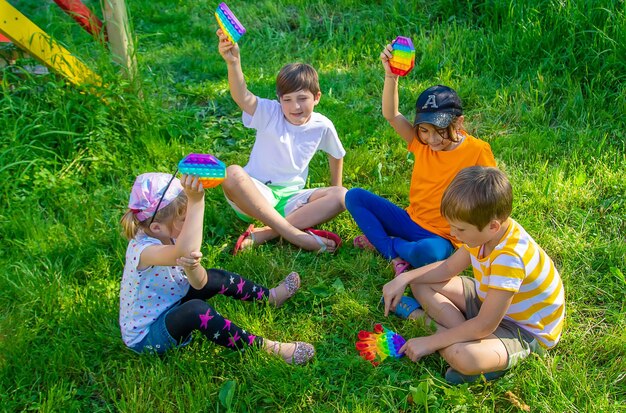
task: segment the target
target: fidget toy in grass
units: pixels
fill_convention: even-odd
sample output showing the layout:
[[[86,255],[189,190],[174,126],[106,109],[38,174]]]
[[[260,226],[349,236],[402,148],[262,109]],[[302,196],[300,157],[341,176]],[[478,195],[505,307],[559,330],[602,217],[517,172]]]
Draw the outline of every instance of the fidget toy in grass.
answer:
[[[396,358],[400,358],[404,355],[398,353],[400,349],[406,341],[402,336],[384,327],[380,324],[375,324],[374,332],[370,332],[362,330],[358,333],[358,340],[355,345],[357,350],[359,350],[361,357],[368,361],[370,361],[372,365],[376,366],[390,356]]]
[[[235,43],[245,34],[246,30],[243,26],[224,2],[220,3],[215,12],[215,16],[218,23],[223,32],[229,39],[231,41]]]
[[[224,163],[211,154],[199,154],[191,153],[180,161],[178,167],[179,171],[183,174],[198,175],[204,188],[212,188],[221,184],[224,180],[226,176],[226,167]]]
[[[392,73],[402,76],[406,75],[414,68],[415,60],[415,50],[411,39],[403,36],[399,36],[392,42],[392,57],[389,62]]]

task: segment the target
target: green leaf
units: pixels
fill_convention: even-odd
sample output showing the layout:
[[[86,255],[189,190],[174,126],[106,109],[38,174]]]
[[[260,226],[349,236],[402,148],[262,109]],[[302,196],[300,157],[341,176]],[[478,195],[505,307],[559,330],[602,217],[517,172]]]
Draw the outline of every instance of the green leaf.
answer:
[[[229,411],[231,410],[231,406],[234,395],[235,394],[236,382],[232,380],[227,380],[221,387],[219,393],[219,399],[223,406]]]
[[[342,280],[338,278],[333,282],[332,286],[336,291],[341,293],[344,292],[345,292],[345,288],[343,282],[341,281]]]
[[[327,286],[323,285],[318,285],[318,286],[311,287],[309,291],[313,293],[314,295],[326,298],[327,297],[331,296],[332,294]]]

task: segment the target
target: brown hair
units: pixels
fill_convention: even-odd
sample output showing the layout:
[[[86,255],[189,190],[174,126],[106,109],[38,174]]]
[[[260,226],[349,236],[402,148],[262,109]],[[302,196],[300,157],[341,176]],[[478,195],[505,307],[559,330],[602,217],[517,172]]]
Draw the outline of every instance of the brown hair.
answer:
[[[462,138],[456,132],[464,130],[460,128],[457,130],[456,123],[459,118],[458,116],[453,118],[446,128],[439,128],[435,127],[435,129],[441,138],[443,138],[443,131],[447,130],[447,134],[448,138],[447,139],[455,143],[459,142]],[[415,124],[414,127],[416,138],[421,144],[426,145],[428,144],[422,140],[420,136],[418,131],[420,124]]]
[[[169,204],[158,211],[154,217],[153,222],[158,222],[166,225],[171,228],[170,226],[175,219],[185,216],[187,205],[187,197],[185,192],[182,192]],[[149,226],[152,216],[142,221],[138,220],[135,213],[132,210],[128,209],[122,217],[120,221],[123,231],[123,235],[129,240],[133,239],[140,229],[146,230]]]
[[[472,166],[462,169],[451,182],[445,191],[441,203],[440,212],[447,219],[469,223],[481,230],[493,219],[504,221],[510,216],[512,209],[512,186],[504,173],[495,167]]]
[[[286,94],[302,90],[309,90],[313,95],[317,95],[320,91],[319,80],[317,72],[311,65],[303,63],[293,63],[283,66],[277,76],[276,85],[276,91],[279,98]]]

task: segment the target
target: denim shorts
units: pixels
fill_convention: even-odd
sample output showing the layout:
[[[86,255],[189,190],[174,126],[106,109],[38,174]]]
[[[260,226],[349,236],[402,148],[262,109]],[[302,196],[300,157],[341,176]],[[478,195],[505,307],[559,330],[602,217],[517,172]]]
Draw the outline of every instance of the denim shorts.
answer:
[[[532,353],[536,353],[541,355],[545,352],[538,341],[532,334],[520,327],[512,321],[504,319],[493,333],[503,344],[507,351],[508,355],[508,361],[506,369],[509,369]],[[466,312],[465,316],[468,320],[477,316],[482,303],[478,297],[474,280],[468,277],[462,276],[463,287],[466,306]]]
[[[161,354],[165,353],[168,349],[176,347],[182,347],[188,345],[191,341],[192,337],[187,338],[183,343],[179,344],[169,333],[166,327],[165,319],[168,313],[180,306],[179,302],[164,312],[150,325],[148,333],[139,343],[129,347],[129,348],[137,353],[154,353]]]

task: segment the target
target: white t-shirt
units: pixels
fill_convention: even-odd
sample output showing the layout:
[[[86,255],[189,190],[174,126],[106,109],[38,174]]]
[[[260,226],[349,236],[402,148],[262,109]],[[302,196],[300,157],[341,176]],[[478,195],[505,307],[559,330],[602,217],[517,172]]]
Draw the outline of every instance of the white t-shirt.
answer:
[[[314,111],[306,124],[298,126],[290,123],[285,118],[278,101],[265,99],[257,97],[257,105],[255,113],[251,116],[244,112],[242,117],[244,126],[257,130],[256,139],[248,163],[244,168],[249,175],[264,183],[284,187],[297,187],[301,190],[305,185],[308,174],[308,167],[312,158],[319,149],[338,159],[345,157],[345,151],[339,139],[333,123],[326,117]]]
[[[129,347],[139,343],[148,333],[150,325],[165,311],[171,307],[187,294],[190,285],[181,266],[152,266],[141,270],[137,269],[141,252],[147,247],[153,245],[162,245],[160,240],[148,236],[140,231],[135,238],[129,242],[126,253],[126,258],[123,276],[120,288],[120,311],[119,320],[123,341]]]

